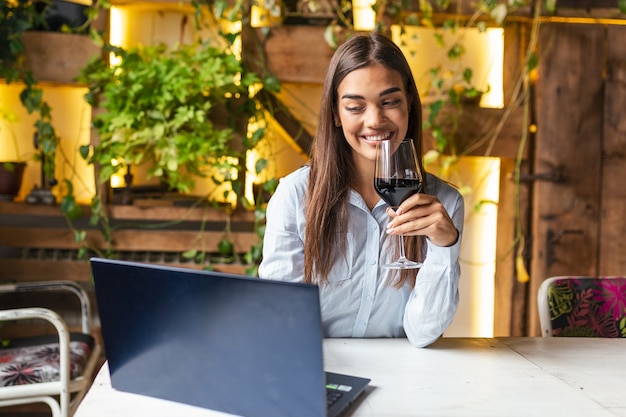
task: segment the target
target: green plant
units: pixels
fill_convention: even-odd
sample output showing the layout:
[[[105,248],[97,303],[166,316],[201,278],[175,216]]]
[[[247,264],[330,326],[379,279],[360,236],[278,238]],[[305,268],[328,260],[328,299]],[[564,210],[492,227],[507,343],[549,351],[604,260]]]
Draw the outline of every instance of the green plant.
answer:
[[[232,165],[223,158],[230,155],[240,161],[244,155],[228,146],[235,131],[238,117],[258,117],[255,101],[248,99],[249,88],[260,81],[251,73],[240,78],[242,69],[235,55],[207,45],[183,45],[172,50],[160,45],[133,48],[128,50],[112,47],[104,48],[119,57],[119,63],[111,65],[101,60],[93,61],[83,72],[82,80],[89,84],[90,90],[86,98],[90,104],[101,107],[103,112],[94,118],[94,124],[99,135],[99,144],[83,149],[84,155],[90,150],[89,161],[100,166],[100,183],[106,183],[119,169],[150,163],[149,174],[163,179],[173,189],[187,194],[193,188],[194,178],[207,176],[211,167],[219,166],[229,180],[237,181],[231,172]],[[218,126],[218,122],[211,119],[212,111],[220,105],[228,108],[226,125]],[[262,129],[252,135],[252,141],[256,141],[264,133]],[[245,149],[252,147],[254,143],[246,143]]]
[[[124,169],[146,164],[150,176],[159,178],[169,189],[182,193],[191,192],[197,179],[209,177],[222,193],[200,197],[198,204],[208,201],[219,207],[225,207],[220,202],[236,200],[238,207],[249,210],[262,210],[261,206],[245,199],[246,155],[264,138],[266,109],[259,98],[263,90],[275,90],[279,85],[271,77],[263,80],[253,73],[246,70],[231,46],[237,35],[219,32],[221,42],[208,42],[198,39],[195,43],[168,47],[164,45],[144,46],[125,49],[105,44],[104,52],[115,54],[117,60],[114,65],[103,59],[93,60],[82,72],[80,80],[88,84],[89,92],[85,98],[93,106],[101,110],[92,121],[100,138],[98,144],[81,147],[80,153],[99,169],[98,192],[92,203],[92,224],[99,224],[111,249],[112,231],[108,225],[104,204],[107,200],[107,186],[112,176]],[[189,250],[183,255],[203,264],[209,255],[202,250]],[[230,256],[228,224],[220,248],[220,256]],[[254,245],[244,259],[252,263],[261,257]],[[256,164],[255,174],[260,174],[268,163],[261,158]],[[200,9],[197,25],[205,24],[206,10]],[[261,224],[255,224],[255,232],[260,233]]]
[[[8,0],[0,3],[0,76],[8,84],[19,81],[23,83],[24,87],[20,94],[20,101],[29,114],[37,114],[38,116],[34,124],[36,141],[40,152],[35,155],[35,159],[41,161],[44,176],[49,182],[48,186],[53,186],[57,184],[55,177],[55,165],[57,149],[60,139],[52,123],[52,110],[48,102],[44,100],[42,90],[25,60],[24,51],[25,46],[22,37],[23,33],[30,30],[47,30],[46,14],[48,9],[52,4],[52,0]],[[86,9],[86,20],[81,26],[71,27],[64,25],[60,28],[62,32],[83,33],[90,31],[94,38],[98,38],[96,31],[91,28],[91,24],[98,14],[103,4],[109,4],[102,0],[96,0],[93,6]]]
[[[32,1],[24,0],[3,1],[0,5],[0,77],[4,78],[6,83],[21,81],[25,84],[20,96],[20,100],[30,115],[36,112],[39,116],[34,125],[37,139],[41,152],[35,157],[41,160],[46,177],[52,180],[54,186],[54,162],[59,139],[52,124],[51,109],[49,105],[43,98],[43,91],[36,86],[37,82],[31,70],[26,67],[24,56],[24,46],[21,35],[26,31],[38,27],[45,27],[45,21],[44,17],[45,9],[39,10]]]

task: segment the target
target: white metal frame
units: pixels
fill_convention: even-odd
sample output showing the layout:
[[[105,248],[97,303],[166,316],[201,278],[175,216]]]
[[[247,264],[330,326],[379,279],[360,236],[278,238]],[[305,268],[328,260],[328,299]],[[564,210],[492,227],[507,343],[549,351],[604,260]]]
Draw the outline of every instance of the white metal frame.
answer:
[[[70,379],[70,351],[69,346],[70,340],[68,327],[64,320],[55,312],[48,308],[22,308],[6,310],[0,310],[0,321],[5,321],[31,319],[39,319],[47,321],[54,326],[59,337],[60,367],[60,379],[56,381],[4,387],[0,387],[0,407],[44,402],[50,407],[53,417],[71,417],[91,384],[93,375],[101,352],[101,347],[96,341],[82,375],[74,379]],[[68,291],[76,295],[80,301],[81,307],[81,331],[86,334],[90,333],[91,312],[89,298],[85,290],[79,285],[72,281],[46,281],[40,282],[0,285],[0,293],[54,291]]]
[[[548,291],[553,282],[559,279],[567,279],[567,276],[554,276],[556,277],[551,277],[545,280],[541,283],[537,293],[537,302],[541,331],[543,337],[553,337],[552,331],[551,318],[548,295]]]

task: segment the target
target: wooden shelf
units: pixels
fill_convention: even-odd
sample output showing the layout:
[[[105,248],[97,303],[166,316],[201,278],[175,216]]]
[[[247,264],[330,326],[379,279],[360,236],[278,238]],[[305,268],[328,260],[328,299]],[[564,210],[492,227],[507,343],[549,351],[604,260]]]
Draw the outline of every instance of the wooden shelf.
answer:
[[[114,230],[112,235],[113,249],[120,258],[195,268],[206,266],[182,259],[180,254],[191,249],[214,254],[218,253],[218,243],[226,236],[225,229],[228,224],[231,231],[229,237],[237,253],[245,253],[259,238],[254,232],[254,212],[236,211],[230,215],[213,207],[197,208],[155,206],[151,207],[126,206],[117,205],[108,207],[110,215],[109,219]],[[65,278],[89,283],[90,277],[88,261],[76,258],[79,247],[58,206],[48,206],[2,201],[0,205],[0,280],[39,280]],[[90,247],[103,250],[107,245],[100,231],[88,222],[90,213],[88,207],[84,207],[84,216],[75,222],[75,228],[86,231],[86,240]],[[215,266],[216,270],[242,274],[246,266],[237,264],[220,264]]]

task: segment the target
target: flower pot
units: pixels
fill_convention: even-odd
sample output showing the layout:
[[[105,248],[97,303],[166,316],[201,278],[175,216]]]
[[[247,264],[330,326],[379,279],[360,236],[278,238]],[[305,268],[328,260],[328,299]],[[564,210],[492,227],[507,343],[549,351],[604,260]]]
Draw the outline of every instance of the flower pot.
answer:
[[[82,68],[87,65],[90,59],[100,53],[100,48],[86,35],[80,34],[34,31],[27,31],[22,34],[22,40],[24,44],[24,52],[28,67],[33,73],[36,80],[41,81],[70,84],[74,83]]]
[[[12,201],[18,194],[21,186],[24,170],[27,164],[23,162],[0,162],[0,200],[5,201]]]

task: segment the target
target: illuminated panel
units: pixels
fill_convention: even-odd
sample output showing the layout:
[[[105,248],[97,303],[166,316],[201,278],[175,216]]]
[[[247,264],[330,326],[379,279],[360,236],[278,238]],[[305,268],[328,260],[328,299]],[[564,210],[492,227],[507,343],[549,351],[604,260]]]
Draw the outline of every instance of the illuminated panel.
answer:
[[[372,8],[372,5],[376,2],[371,0],[352,0],[353,21],[353,25],[355,30],[360,31],[369,31],[374,29],[375,27],[376,14]]]
[[[447,49],[438,45],[435,39],[435,30],[423,27],[405,26],[406,34],[399,36],[400,30],[399,26],[393,26],[392,31],[394,41],[401,47],[413,72],[422,99],[425,103],[434,98],[430,94],[429,87],[431,82],[430,70],[435,67],[443,68],[442,77],[449,87],[459,82],[462,73],[465,68],[471,68],[473,72],[472,82],[475,87],[482,91],[490,90],[482,96],[480,107],[503,108],[503,67],[504,33],[502,28],[489,28],[484,33],[475,28],[467,29],[459,28],[454,35],[447,30],[444,37],[446,45],[450,46],[457,42],[464,46],[466,53],[458,60],[450,60],[447,56]]]
[[[460,295],[459,309],[452,323],[445,333],[445,337],[492,337],[494,324],[495,273],[497,232],[497,216],[499,200],[500,172],[500,159],[493,157],[462,157],[449,169],[444,172],[433,166],[429,165],[427,169],[458,187],[471,190],[464,195],[465,209],[465,224],[460,256],[461,276],[459,287]]]

